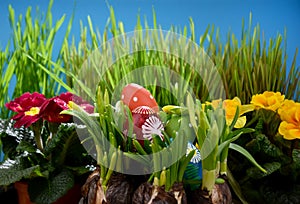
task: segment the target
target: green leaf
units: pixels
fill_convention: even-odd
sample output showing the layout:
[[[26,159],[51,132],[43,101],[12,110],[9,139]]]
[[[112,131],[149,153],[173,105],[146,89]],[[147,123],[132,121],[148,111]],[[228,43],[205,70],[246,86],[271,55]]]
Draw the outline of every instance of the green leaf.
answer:
[[[1,164],[0,167],[0,185],[8,185],[20,180],[24,178],[28,178],[35,174],[35,171],[39,169],[40,168],[39,165],[34,166],[27,168],[22,164],[20,160],[7,160]]]
[[[5,92],[6,91],[8,90],[11,79],[15,70],[15,64],[16,56],[15,58],[16,52],[14,52],[14,53],[10,60],[8,64],[4,75],[2,80],[1,81],[3,80],[3,84],[6,86],[3,87]]]
[[[33,133],[32,131],[28,129],[23,127],[19,128],[13,128],[14,122],[13,120],[6,120],[0,119],[0,135],[3,146],[3,151],[7,157],[11,159],[15,158],[18,155],[24,151],[21,148],[17,149],[18,145],[20,145],[20,142],[28,143],[30,144],[34,144],[34,138]],[[16,152],[19,151],[21,152]]]
[[[235,179],[232,174],[230,170],[227,167],[227,175],[228,181],[230,185],[230,186],[233,190],[234,192],[243,204],[248,204],[248,203],[245,198],[243,194],[242,195],[242,191],[241,188],[239,184]]]
[[[263,172],[258,169],[254,167],[247,169],[247,175],[252,178],[255,179],[260,179],[267,176],[280,169],[281,168],[281,164],[278,162],[270,162],[272,163],[267,163],[263,164],[263,167],[265,171]]]
[[[231,138],[241,133],[243,134],[247,134],[255,131],[255,129],[249,128],[241,128],[243,129],[238,129],[233,131],[229,133],[228,137]]]
[[[72,171],[72,172],[75,176],[78,175],[78,176],[83,175],[89,172],[91,172],[94,166],[92,165],[88,166],[65,166],[66,168],[67,169],[71,171]]]
[[[294,163],[296,168],[299,169],[300,167],[300,150],[298,149],[293,149],[292,153],[293,161]]]
[[[78,126],[74,123],[68,123],[64,124],[61,124],[58,128],[56,135],[48,142],[44,149],[44,155],[51,155],[51,161],[55,162],[55,166],[59,166],[67,164],[71,166],[75,166],[77,165],[84,166],[88,164],[91,160],[87,154],[78,137],[76,127]],[[77,131],[82,131],[81,129]]]
[[[176,114],[172,114],[170,118],[167,122],[164,128],[165,132],[173,138],[177,137],[176,136],[176,132],[179,130],[180,126],[180,122],[181,116]]]
[[[74,184],[74,175],[69,171],[65,170],[54,176],[50,176],[49,179],[43,178],[37,178],[29,181],[28,192],[29,192],[30,198],[33,202],[41,204],[47,204],[55,202],[56,200],[66,194],[68,190],[72,188]]]
[[[265,173],[266,173],[266,170],[257,163],[253,157],[247,150],[240,146],[236,144],[232,143],[229,145],[229,149],[230,148],[242,154],[243,155],[252,163],[260,170]]]
[[[230,143],[231,143],[236,140],[241,136],[242,132],[239,133],[239,134],[234,137],[227,140],[220,144],[219,143],[218,150],[218,155],[220,155],[222,153],[223,149],[227,147],[228,148]]]
[[[219,145],[218,150],[218,154],[219,156],[225,147],[229,147],[229,144],[238,139],[242,134],[249,133],[254,131],[254,129],[248,128],[244,128],[242,129],[238,129],[229,133],[227,136],[227,140],[226,140],[220,144]]]
[[[190,122],[192,126],[195,130],[196,131],[198,126],[197,125],[195,117],[195,105],[194,100],[191,94],[189,93],[188,92],[187,99],[187,106],[189,114]]]
[[[259,145],[261,151],[270,156],[274,158],[278,158],[284,156],[284,153],[275,145],[269,140],[267,136],[263,134],[260,134],[256,136],[256,140]]]
[[[204,142],[201,146],[200,152],[203,159],[205,159],[211,155],[212,154],[216,154],[215,150],[216,150],[218,146],[219,136],[219,132],[216,121],[215,120],[210,129],[208,129],[207,137],[205,138]],[[214,165],[213,163],[217,161],[211,161],[212,163],[212,165]]]
[[[16,151],[20,152],[24,152],[26,151],[30,153],[34,153],[37,152],[37,148],[31,143],[27,141],[21,141],[19,145],[17,146]]]
[[[150,157],[147,155],[142,155],[129,152],[124,152],[124,157],[125,155],[128,159],[128,161],[132,160],[133,161],[138,162],[139,165],[142,165],[146,167],[150,165],[149,163]],[[148,159],[145,158],[148,157]]]
[[[15,121],[7,119],[0,119],[0,135],[9,136],[13,137],[18,141],[24,140],[28,141],[33,140],[33,133],[30,129],[22,127],[20,128],[14,128],[13,126],[15,122]]]
[[[184,174],[185,170],[191,159],[194,155],[196,150],[195,149],[191,151],[190,151],[188,155],[183,156],[180,160],[179,165],[179,169],[177,170],[179,170],[178,174],[177,181],[182,182],[182,181]]]

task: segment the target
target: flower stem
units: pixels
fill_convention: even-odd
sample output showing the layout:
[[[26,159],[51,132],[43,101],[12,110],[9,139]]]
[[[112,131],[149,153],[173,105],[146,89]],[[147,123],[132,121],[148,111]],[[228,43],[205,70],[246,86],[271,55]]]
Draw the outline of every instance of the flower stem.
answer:
[[[42,153],[43,151],[43,146],[42,139],[40,133],[36,134],[36,132],[34,135],[37,147]]]
[[[216,175],[216,171],[215,169],[211,170],[209,170],[203,169],[203,175],[202,186],[202,190],[207,190],[209,195],[211,195],[213,187],[214,187],[215,183]]]
[[[34,134],[34,138],[38,149],[42,152],[43,152],[43,143],[41,135],[42,121],[40,120],[36,122],[37,123],[32,124],[32,129]]]
[[[227,159],[228,155],[229,145],[225,147],[221,153],[220,158],[220,175],[227,175]]]
[[[227,157],[225,160],[220,162],[220,175],[227,175]]]

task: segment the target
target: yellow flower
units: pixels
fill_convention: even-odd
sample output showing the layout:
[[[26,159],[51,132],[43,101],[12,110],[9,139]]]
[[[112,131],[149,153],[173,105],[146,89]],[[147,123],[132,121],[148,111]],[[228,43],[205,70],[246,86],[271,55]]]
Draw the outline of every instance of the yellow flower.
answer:
[[[253,96],[252,95],[251,105],[252,103],[255,107],[255,109],[259,109],[261,108],[274,111],[275,112],[281,105],[284,100],[284,97],[286,97],[279,92],[277,92],[266,91],[262,94],[257,94]]]
[[[278,110],[278,114],[279,114],[282,121],[280,125],[278,130],[281,135],[283,135],[284,138],[289,140],[296,139],[296,138],[300,139],[300,104],[290,100],[285,100],[282,107]]]
[[[246,122],[246,116],[241,116],[247,112],[253,111],[254,110],[254,106],[250,104],[248,105],[242,105],[240,99],[237,97],[232,98],[234,99],[227,99],[223,101],[222,105],[225,110],[226,116],[226,122],[229,127],[233,121],[235,115],[237,110],[237,107],[239,107],[239,115],[238,120],[237,120],[235,125],[233,126],[236,128],[241,128],[245,126]],[[213,100],[211,104],[215,109],[221,101],[222,100]]]
[[[292,100],[286,100],[288,99],[284,100],[282,104],[281,103],[281,107],[278,109],[278,113],[280,116],[282,121],[283,120],[287,120],[284,118],[290,114],[285,114],[291,110],[291,108],[295,107],[298,104],[296,103]]]

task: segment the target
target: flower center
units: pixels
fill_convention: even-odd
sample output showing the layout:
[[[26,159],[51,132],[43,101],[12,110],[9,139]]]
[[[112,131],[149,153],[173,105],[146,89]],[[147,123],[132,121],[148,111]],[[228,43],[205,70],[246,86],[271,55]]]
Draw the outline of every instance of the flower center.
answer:
[[[38,114],[39,114],[40,110],[40,108],[38,107],[34,107],[30,108],[30,110],[25,112],[25,115],[28,116],[34,116]]]
[[[74,106],[74,102],[73,101],[69,101],[67,104],[67,107],[71,110],[73,110]]]

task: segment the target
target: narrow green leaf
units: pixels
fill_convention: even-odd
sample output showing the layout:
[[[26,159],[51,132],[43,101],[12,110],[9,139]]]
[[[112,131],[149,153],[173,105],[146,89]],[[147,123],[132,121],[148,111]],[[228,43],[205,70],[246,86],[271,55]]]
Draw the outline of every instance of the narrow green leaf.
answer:
[[[263,172],[267,173],[266,172],[266,170],[256,162],[252,155],[245,149],[242,147],[236,144],[232,143],[229,145],[229,149],[230,148],[242,154],[243,155],[252,163]]]

